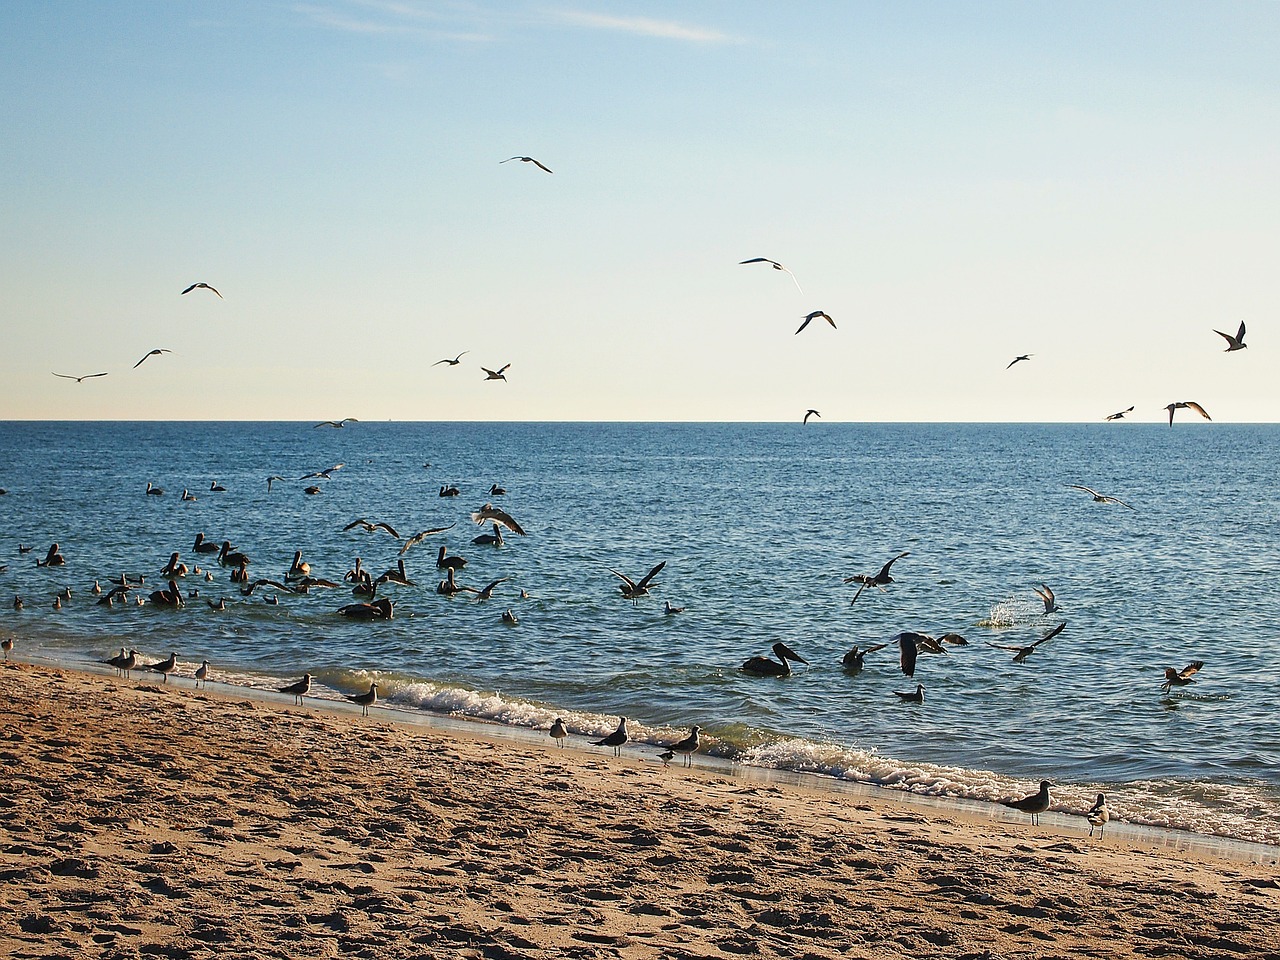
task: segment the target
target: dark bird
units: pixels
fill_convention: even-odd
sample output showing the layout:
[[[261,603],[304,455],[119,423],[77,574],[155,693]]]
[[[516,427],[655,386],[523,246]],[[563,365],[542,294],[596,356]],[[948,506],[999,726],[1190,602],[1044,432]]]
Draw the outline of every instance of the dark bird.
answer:
[[[771,649],[778,658],[777,661],[761,656],[751,657],[742,664],[741,669],[744,673],[755,676],[777,677],[788,676],[792,673],[789,661],[794,661],[807,664],[805,659],[793,651],[784,643],[780,641],[772,645]]]
[[[1029,645],[1024,646],[995,644],[988,641],[987,645],[995,648],[1015,651],[1013,662],[1022,663],[1034,652],[1037,647],[1056,636],[1064,630],[1067,622],[1063,621],[1043,637]]]
[[[501,380],[506,381],[505,372],[512,365],[508,363],[496,371],[482,367],[481,368],[486,374],[486,380]]]
[[[220,598],[216,601],[210,600],[206,601],[210,608],[217,611],[225,611],[227,608],[225,598]]]
[[[1169,421],[1169,425],[1172,426],[1174,417],[1174,413],[1176,409],[1191,409],[1198,413],[1204,418],[1208,420],[1212,419],[1202,406],[1196,402],[1192,401],[1186,402],[1174,402],[1169,404],[1164,408],[1168,411]]]
[[[903,702],[922,704],[924,701],[924,693],[922,684],[918,683],[915,691],[911,692],[906,692],[894,691],[895,695]]]
[[[1090,826],[1089,836],[1092,837],[1095,828],[1099,828],[1099,839],[1103,838],[1105,831],[1105,827],[1110,818],[1109,812],[1106,807],[1105,795],[1100,793],[1093,806],[1086,814],[1086,819]]]
[[[884,648],[889,644],[882,643],[868,647],[864,651],[855,645],[842,659],[842,664],[846,672],[853,673],[860,672],[863,668],[866,655]]]
[[[1077,489],[1089,493],[1095,502],[1107,504],[1108,503],[1114,503],[1128,508],[1132,510],[1132,506],[1118,498],[1108,495],[1104,495],[1089,487],[1077,484],[1066,484],[1070,488]]]
[[[1184,686],[1194,682],[1193,677],[1204,665],[1204,661],[1193,661],[1180,671],[1178,671],[1171,667],[1164,668],[1165,680],[1161,687],[1166,694],[1171,692],[1171,686]]]
[[[150,351],[141,358],[134,366],[135,369],[151,356],[158,356],[167,353],[171,353],[172,351],[168,349],[158,348]]]
[[[472,520],[479,525],[491,522],[501,525],[520,536],[524,536],[525,532],[518,522],[509,514],[499,508],[493,507],[492,503],[486,503],[477,510],[471,513]]]
[[[375,620],[388,620],[394,618],[394,603],[388,598],[378,598],[367,602],[359,602],[343,606],[337,610],[338,614],[353,619],[370,621]]]
[[[476,591],[477,599],[486,600],[491,598],[494,590],[500,583],[505,582],[510,578],[503,577],[494,580],[481,589]]]
[[[342,468],[345,464],[341,462],[319,471],[313,472],[296,478],[298,481],[315,478],[322,478],[328,480],[332,478],[331,475]],[[277,477],[276,479],[285,479]]]
[[[457,486],[451,485],[441,485],[438,496],[442,498],[460,496],[460,490]]]
[[[463,569],[466,565],[467,561],[463,558],[459,556],[446,556],[448,548],[444,545],[440,545],[436,565],[438,569],[450,569],[456,571]]]
[[[59,544],[55,542],[51,546],[47,552],[45,559],[36,561],[36,565],[40,567],[63,566],[66,562],[65,556],[61,554]]]
[[[1247,344],[1244,342],[1245,332],[1245,323],[1242,321],[1235,336],[1229,334],[1224,332],[1215,330],[1214,332],[1221,336],[1227,341],[1228,345],[1225,352],[1231,352],[1242,349],[1247,348]]]
[[[454,358],[452,359],[446,358],[439,360],[432,364],[433,365],[445,364],[452,365],[459,365],[461,357],[470,351],[463,351]]]
[[[506,495],[506,490],[502,487],[495,483],[494,482],[488,492],[491,495],[500,496]]]
[[[408,538],[401,547],[399,554],[403,555],[411,548],[421,543],[428,537],[442,533],[452,528],[456,522],[444,527],[434,528],[430,528]]]
[[[220,546],[216,544],[206,541],[204,532],[198,532],[193,543],[193,551],[200,553],[216,553],[220,551]]]
[[[196,282],[182,291],[182,295],[185,295],[197,289],[206,289],[216,294],[221,299],[223,298],[219,291],[207,283],[203,282]]]
[[[271,475],[266,478],[268,492],[270,492],[274,481],[279,480],[284,482],[286,478],[278,475]]]
[[[620,756],[620,748],[629,740],[626,728],[627,717],[620,717],[619,725],[615,731],[602,739],[597,741],[592,741],[592,745],[601,746],[612,747],[614,751],[614,756]]]
[[[506,609],[501,616],[502,623],[513,626],[518,624],[518,620],[516,616],[510,608]]]
[[[155,486],[148,480],[145,492],[148,495],[157,496],[161,496],[165,493],[163,489]]]
[[[567,728],[562,718],[556,717],[549,730],[550,737],[556,740],[559,747],[563,748],[564,742],[568,735]]]
[[[197,688],[203,684],[206,686],[210,675],[209,660],[202,660],[201,666],[196,669],[194,676]]]
[[[816,416],[821,418],[820,412],[814,409],[808,409],[804,415],[801,423],[807,423],[811,416]]]
[[[1053,782],[1045,780],[1040,783],[1038,792],[1019,799],[1001,800],[1000,803],[1008,807],[1027,813],[1031,815],[1033,825],[1038,825],[1040,814],[1048,810],[1051,801],[1049,789]]]
[[[1033,587],[1033,590],[1042,601],[1045,614],[1051,613],[1057,611],[1056,600],[1053,590],[1043,583],[1039,589]]]
[[[369,707],[375,704],[378,698],[378,684],[375,682],[371,682],[369,691],[365,693],[356,695],[345,695],[346,699],[361,706],[362,710],[362,716],[369,716]]]
[[[380,529],[388,533],[396,539],[402,539],[397,531],[391,526],[384,522],[371,522],[364,518],[360,518],[351,522],[342,528],[344,532],[359,527],[368,532],[373,532]]]
[[[819,318],[824,319],[831,325],[833,329],[836,329],[836,325],[833,319],[822,310],[812,312],[803,318],[803,322],[795,333],[797,335],[805,329],[812,320]]]
[[[1109,415],[1104,419],[1108,422],[1125,418],[1126,414],[1133,411],[1135,407],[1131,406],[1124,410]]]
[[[220,484],[215,480],[211,481],[210,492],[226,492],[226,487]]]
[[[170,654],[168,658],[159,662],[145,665],[145,669],[152,671],[161,673],[164,677],[164,682],[167,683],[168,675],[172,673],[177,667],[176,652]]]
[[[502,546],[504,542],[501,525],[495,522],[493,522],[493,534],[481,534],[475,537],[471,542],[474,545],[479,545]]]
[[[1006,369],[1008,369],[1018,362],[1028,360],[1034,355],[1019,355],[1007,365]]]
[[[739,264],[743,265],[757,263],[767,263],[775,270],[784,272],[791,276],[798,290],[803,294],[803,292],[794,274],[787,268],[781,264],[773,260],[762,257],[756,257],[748,260],[740,261]]]
[[[527,163],[532,163],[549,174],[554,172],[534,158],[529,156],[514,156],[500,162],[500,164],[517,160]]]
[[[224,540],[219,552],[218,561],[221,565],[226,566],[238,567],[247,565],[251,562],[247,555],[239,551],[233,550],[230,541]]]
[[[184,502],[193,502],[199,499],[186,488],[184,488],[180,496],[180,500]]]
[[[303,701],[303,697],[309,693],[311,687],[312,679],[310,673],[305,673],[302,679],[279,689],[279,692],[295,696],[295,705],[302,705]]]
[[[890,568],[896,561],[910,555],[908,551],[904,551],[890,560],[874,575],[859,574],[844,579],[844,583],[855,583],[882,588],[886,584],[895,582],[890,573]]]
[[[315,424],[313,428],[325,427],[326,426],[334,428],[343,428],[347,422],[359,422],[358,418],[349,417],[339,421],[328,420]]]
[[[700,726],[694,725],[687,736],[671,746],[670,751],[676,754],[682,754],[685,758],[685,766],[692,767],[692,755],[697,752],[700,746]]]
[[[80,383],[84,380],[109,375],[105,372],[79,376],[59,374],[55,372],[53,376],[62,378],[73,379]]]
[[[920,634],[908,631],[900,633],[891,638],[890,643],[897,643],[899,650],[900,668],[905,676],[913,677],[916,663],[922,640],[931,639]]]
[[[665,560],[655,566],[638,582],[615,570],[609,570],[623,581],[619,588],[624,598],[637,602],[639,597],[647,594],[650,587],[657,585],[653,578],[665,567]]]

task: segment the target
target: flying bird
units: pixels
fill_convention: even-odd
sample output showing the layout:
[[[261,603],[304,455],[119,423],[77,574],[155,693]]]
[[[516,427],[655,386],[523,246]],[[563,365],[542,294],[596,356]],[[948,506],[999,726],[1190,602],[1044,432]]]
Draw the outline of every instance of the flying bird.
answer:
[[[1196,402],[1192,401],[1186,402],[1174,402],[1169,404],[1164,408],[1168,411],[1169,417],[1169,425],[1172,427],[1175,409],[1191,409],[1198,413],[1207,420],[1212,419],[1202,406]]]
[[[342,528],[344,532],[360,527],[367,532],[373,532],[380,529],[388,533],[395,539],[401,539],[400,534],[390,525],[384,522],[371,522],[364,518],[360,518],[351,522]]]
[[[899,649],[900,669],[905,676],[913,677],[920,646],[922,642],[931,639],[920,634],[908,631],[897,634],[890,642],[897,642]]]
[[[1033,653],[1038,646],[1058,635],[1065,629],[1066,621],[1063,621],[1043,637],[1029,645],[1022,646],[1012,645],[1001,645],[987,642],[988,646],[995,648],[1015,651],[1013,663],[1022,663]]]
[[[884,585],[894,582],[894,578],[890,575],[890,568],[896,561],[910,555],[908,551],[904,551],[890,560],[874,575],[859,574],[844,579],[844,583],[857,583],[867,586],[876,586],[882,589]]]
[[[500,162],[500,164],[515,160],[519,160],[526,163],[532,163],[549,174],[554,172],[534,158],[529,156],[514,156]]]
[[[831,325],[833,329],[836,329],[835,321],[824,311],[819,310],[810,313],[804,318],[802,323],[795,333],[797,335],[804,330],[811,321],[818,318],[824,319]]]
[[[79,376],[59,374],[55,372],[53,376],[62,378],[73,379],[80,383],[87,379],[106,376],[106,372],[92,374]]]
[[[618,586],[624,598],[630,599],[634,602],[638,602],[638,598],[648,593],[649,587],[658,585],[653,579],[665,566],[666,561],[662,561],[654,567],[638,582],[619,572],[611,569],[610,571],[624,582]]]
[[[1007,365],[1006,369],[1008,369],[1018,362],[1028,360],[1034,355],[1019,355]]]
[[[1133,411],[1135,407],[1131,405],[1130,407],[1124,410],[1109,415],[1104,419],[1108,422],[1121,419],[1124,419],[1126,414]]]
[[[1045,614],[1055,612],[1057,609],[1055,596],[1051,588],[1046,584],[1042,584],[1040,589],[1034,588],[1032,589],[1042,601],[1045,609]]]
[[[1193,677],[1204,665],[1204,661],[1193,661],[1180,671],[1170,667],[1164,668],[1165,680],[1161,686],[1165,693],[1171,693],[1171,686],[1184,686],[1194,682]]]
[[[207,289],[214,293],[221,299],[224,297],[213,287],[207,283],[203,282],[196,282],[182,291],[182,295],[185,295],[197,289]]]
[[[444,527],[434,528],[430,528],[412,536],[406,539],[399,552],[401,556],[414,546],[420,544],[428,537],[447,531],[457,524],[456,522]]]
[[[783,265],[770,259],[762,257],[758,257],[738,262],[741,265],[756,263],[768,263],[773,269],[784,272],[791,276],[798,290],[803,294],[803,291],[793,273]]]
[[[472,512],[471,518],[478,525],[483,525],[487,522],[494,522],[505,527],[518,535],[524,536],[526,532],[512,516],[499,508],[494,507],[491,503],[485,503],[476,511]]]
[[[1126,507],[1132,510],[1132,506],[1116,497],[1102,494],[1086,486],[1075,484],[1067,484],[1068,488],[1078,489],[1090,494],[1095,502],[1102,503],[1115,503]]]
[[[314,425],[315,428],[327,426],[335,428],[343,428],[347,422],[359,422],[357,418],[349,417],[344,419],[341,421],[335,421],[331,420],[323,421]]]
[[[501,380],[506,381],[505,372],[512,365],[508,363],[496,371],[482,367],[481,368],[486,374],[486,380]]]
[[[167,353],[171,353],[172,351],[168,349],[158,348],[150,351],[146,354],[134,365],[134,369],[141,365],[149,356],[158,356]]]
[[[1247,348],[1247,344],[1244,342],[1245,332],[1245,323],[1241,321],[1237,334],[1234,336],[1224,332],[1215,330],[1214,332],[1221,336],[1227,341],[1228,345],[1225,352],[1231,352],[1242,349]]]
[[[821,418],[820,412],[814,409],[808,409],[804,415],[801,423],[807,423],[811,416],[816,416]]]
[[[452,359],[446,358],[439,360],[432,364],[433,365],[445,364],[452,365],[459,365],[461,357],[470,351],[463,351],[454,358]]]

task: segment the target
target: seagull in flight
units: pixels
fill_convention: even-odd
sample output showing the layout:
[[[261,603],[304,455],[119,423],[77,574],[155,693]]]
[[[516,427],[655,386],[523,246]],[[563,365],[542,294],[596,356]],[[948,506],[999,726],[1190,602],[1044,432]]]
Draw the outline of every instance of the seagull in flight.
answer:
[[[360,527],[367,532],[373,532],[379,529],[383,530],[391,535],[394,539],[401,539],[400,534],[390,525],[384,522],[371,522],[364,518],[360,518],[355,520],[343,527],[344,532]]]
[[[59,374],[55,372],[52,374],[56,377],[71,379],[75,380],[79,383],[83,382],[83,380],[92,378],[106,376],[106,372],[92,374],[81,376]]]
[[[158,356],[167,353],[171,353],[172,351],[168,349],[158,348],[150,351],[146,354],[134,365],[134,369],[141,365],[149,356]]]
[[[666,560],[655,566],[638,582],[615,570],[609,570],[623,581],[619,588],[624,598],[637,602],[639,597],[647,594],[650,586],[656,584],[653,579],[665,566]]]
[[[1172,686],[1184,686],[1194,682],[1192,678],[1204,665],[1204,661],[1193,661],[1180,671],[1168,666],[1164,670],[1166,680],[1161,686],[1166,694],[1170,692]]]
[[[470,351],[463,351],[454,358],[453,359],[445,358],[435,362],[431,365],[447,364],[451,365],[458,365],[462,356]]]
[[[203,282],[196,282],[182,291],[182,295],[185,295],[197,289],[206,289],[211,291],[214,293],[221,299],[224,297],[213,287],[207,283]]]
[[[874,586],[882,588],[886,584],[895,582],[890,573],[890,568],[896,561],[910,555],[907,550],[890,559],[875,575],[859,574],[844,579],[844,583],[857,583],[867,586]]]
[[[1022,663],[1030,656],[1039,645],[1055,637],[1065,629],[1066,622],[1064,620],[1043,637],[1029,645],[1022,646],[1010,645],[1003,645],[987,642],[987,645],[995,648],[1015,651],[1013,663]]]
[[[805,317],[802,323],[796,332],[796,335],[803,331],[812,320],[819,318],[824,319],[831,325],[833,329],[837,328],[834,320],[829,315],[822,310],[812,312]]]
[[[821,418],[820,412],[814,409],[808,409],[804,415],[802,423],[807,423],[811,416],[816,416]]]
[[[1192,401],[1186,402],[1174,402],[1169,404],[1164,408],[1168,411],[1169,417],[1169,425],[1172,427],[1175,409],[1192,409],[1208,420],[1212,419],[1202,406],[1196,402]]]
[[[357,418],[349,417],[344,419],[341,421],[335,421],[331,420],[323,421],[314,425],[314,428],[317,428],[327,426],[335,428],[343,428],[347,422],[359,422]]]
[[[1034,355],[1019,355],[1007,365],[1006,369],[1008,369],[1018,362],[1028,360]]]
[[[554,172],[534,158],[529,156],[514,156],[500,162],[500,164],[515,160],[519,160],[526,163],[532,163],[549,174]]]
[[[1124,419],[1126,414],[1133,411],[1135,407],[1131,406],[1124,410],[1109,415],[1104,419],[1108,422],[1121,419]]]
[[[506,381],[505,372],[512,365],[508,363],[496,371],[482,367],[481,368],[487,375],[485,380],[501,380]]]
[[[471,513],[471,518],[476,524],[481,526],[489,522],[500,524],[518,535],[524,536],[525,532],[519,523],[509,514],[499,508],[493,507],[491,503],[486,503],[477,510]]]
[[[1042,584],[1040,589],[1032,588],[1033,590],[1041,600],[1044,606],[1046,614],[1054,612],[1058,609],[1056,605],[1056,598],[1051,588],[1046,584]]]
[[[456,521],[447,526],[435,528],[430,528],[412,536],[406,539],[399,552],[400,556],[404,554],[413,547],[421,543],[428,537],[447,531],[456,525]]]
[[[1235,336],[1217,330],[1213,331],[1227,340],[1228,345],[1225,352],[1232,352],[1238,350],[1247,348],[1247,344],[1244,342],[1245,332],[1245,323],[1242,321]]]
[[[1102,503],[1115,503],[1126,507],[1132,510],[1132,506],[1116,497],[1102,494],[1086,486],[1075,484],[1068,484],[1067,487],[1081,490],[1090,494],[1095,502]]]
[[[758,257],[747,260],[739,261],[740,265],[756,263],[768,263],[773,269],[784,272],[791,276],[798,290],[803,294],[803,291],[793,273],[785,266],[773,260],[762,257]]]

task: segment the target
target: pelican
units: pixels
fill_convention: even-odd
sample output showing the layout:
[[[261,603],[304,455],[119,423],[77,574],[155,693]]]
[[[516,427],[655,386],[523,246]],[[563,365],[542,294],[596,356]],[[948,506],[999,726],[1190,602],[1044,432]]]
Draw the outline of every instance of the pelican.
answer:
[[[486,380],[501,380],[506,381],[505,372],[512,365],[509,363],[495,371],[482,366],[481,368],[486,374]]]
[[[363,694],[353,695],[345,695],[348,700],[361,706],[362,708],[362,716],[369,716],[369,707],[375,704],[378,698],[378,684],[376,682],[371,682],[369,691]]]
[[[772,645],[772,651],[778,657],[777,661],[761,656],[751,657],[742,664],[741,669],[744,673],[755,676],[775,676],[782,677],[791,675],[790,660],[808,664],[805,659],[793,651],[784,643],[780,641]]]
[[[647,594],[650,586],[658,585],[653,579],[665,566],[665,560],[655,566],[638,582],[619,572],[611,569],[611,573],[620,578],[624,582],[619,587],[623,597],[637,603],[639,597]]]
[[[452,359],[446,358],[439,360],[431,365],[447,364],[452,366],[453,365],[459,365],[461,357],[470,351],[463,351],[454,358]]]
[[[212,492],[226,492],[226,487],[220,484],[215,480],[211,481],[210,490]]]
[[[323,421],[314,425],[314,428],[317,428],[327,426],[334,428],[343,428],[347,422],[359,422],[358,418],[348,417],[340,421],[332,421],[334,420]]]
[[[874,575],[859,574],[844,579],[844,583],[857,583],[869,586],[875,586],[880,588],[889,583],[895,582],[890,573],[891,566],[899,559],[909,556],[909,551],[903,551],[890,560]]]
[[[1043,637],[1029,645],[1022,646],[1012,645],[1000,645],[987,642],[988,646],[995,648],[1016,651],[1013,661],[1015,663],[1022,663],[1032,654],[1039,645],[1055,637],[1065,629],[1067,622],[1063,621]]]
[[[471,517],[476,524],[481,525],[487,522],[492,522],[503,525],[509,530],[521,536],[526,535],[524,530],[512,516],[499,508],[493,507],[491,503],[485,503],[476,511],[472,512]]]
[[[390,600],[383,597],[365,602],[360,602],[346,605],[338,609],[336,613],[352,619],[371,621],[372,620],[388,620],[394,618],[394,603]]]
[[[86,379],[101,377],[108,375],[106,372],[103,372],[80,376],[59,374],[55,372],[53,376],[62,378],[73,379],[78,383],[82,383]]]
[[[191,494],[187,488],[184,488],[180,496],[180,500],[184,502],[193,502],[198,499],[195,495]]]
[[[517,160],[527,163],[532,163],[549,174],[554,172],[534,158],[529,156],[514,156],[500,162],[500,164]]]
[[[550,737],[556,740],[559,747],[563,748],[564,742],[568,735],[566,726],[562,718],[556,717],[549,730]]]
[[[166,566],[160,571],[162,576],[167,578],[180,577],[185,577],[189,571],[186,564],[179,561],[179,552],[173,552]]]
[[[519,622],[516,616],[510,608],[504,611],[501,617],[502,622],[510,626],[518,625]]]
[[[1235,336],[1217,330],[1213,331],[1225,339],[1228,345],[1225,352],[1232,352],[1238,350],[1247,348],[1247,344],[1244,342],[1245,332],[1245,323],[1242,321]]]
[[[185,295],[197,289],[206,289],[216,294],[221,299],[223,299],[222,295],[213,287],[207,283],[203,282],[198,282],[192,284],[181,292],[181,295]]]
[[[1006,369],[1008,369],[1018,362],[1023,361],[1029,360],[1033,355],[1019,355],[1007,365]]]
[[[1184,686],[1194,682],[1193,675],[1205,666],[1203,661],[1193,661],[1180,671],[1170,667],[1164,668],[1165,680],[1161,686],[1166,694],[1171,693],[1171,686]]]
[[[148,480],[145,492],[148,495],[157,496],[161,496],[165,493],[163,489],[155,486]]]
[[[291,565],[285,576],[285,581],[300,579],[309,576],[311,569],[310,564],[302,560],[302,550],[296,550]]]
[[[303,703],[303,697],[309,693],[311,687],[312,679],[310,673],[305,673],[302,679],[279,689],[279,693],[290,694],[295,697],[295,705],[301,706]]]
[[[1001,800],[1000,803],[1008,807],[1027,813],[1031,815],[1033,825],[1038,825],[1040,814],[1048,810],[1051,801],[1049,789],[1053,782],[1044,779],[1040,784],[1038,792],[1018,799],[1006,800]]]
[[[602,739],[597,741],[592,741],[592,745],[599,746],[613,747],[615,757],[620,756],[620,748],[629,740],[626,728],[627,717],[620,717],[619,725],[615,731]]]
[[[483,545],[502,546],[504,542],[501,526],[495,521],[492,524],[494,533],[490,534],[480,534],[470,542],[475,545]]]
[[[490,495],[497,496],[501,496],[506,494],[507,490],[496,483],[493,483],[488,492]]]
[[[789,269],[778,262],[764,257],[758,257],[738,262],[740,266],[755,263],[766,263],[770,265],[772,269],[784,272],[791,276],[798,290],[803,294],[803,292],[794,274]]]
[[[145,665],[145,669],[161,673],[164,677],[164,682],[167,683],[168,675],[176,670],[176,652],[172,652],[166,660],[155,663]]]
[[[441,545],[439,549],[436,563],[437,569],[449,569],[457,571],[463,569],[467,563],[465,559],[459,556],[446,556],[447,548],[445,545]]]
[[[701,727],[694,725],[687,736],[670,747],[672,753],[685,755],[685,767],[692,767],[692,756],[700,747],[699,733]]]
[[[1090,826],[1089,836],[1092,837],[1095,828],[1099,828],[1099,839],[1102,839],[1105,832],[1105,826],[1110,818],[1106,805],[1104,794],[1099,793],[1093,806],[1086,814],[1086,819]]]
[[[141,358],[134,366],[135,369],[151,356],[157,356],[173,352],[168,349],[158,348],[150,351]]]
[[[242,552],[232,550],[230,541],[224,540],[221,546],[218,558],[219,563],[224,566],[231,566],[235,567],[247,565],[250,561],[248,557]]]
[[[1211,420],[1211,417],[1199,403],[1192,401],[1185,402],[1175,402],[1168,404],[1165,408],[1168,412],[1170,427],[1173,423],[1174,413],[1176,409],[1191,409],[1198,413],[1207,420]]]
[[[1056,605],[1056,599],[1052,589],[1043,583],[1039,589],[1033,587],[1033,590],[1042,601],[1045,614],[1054,612],[1058,609]]]
[[[65,565],[65,556],[61,554],[59,544],[55,542],[51,546],[48,551],[44,560],[36,562],[38,567],[60,566]]]
[[[1094,502],[1106,504],[1113,503],[1126,507],[1132,510],[1135,509],[1129,504],[1113,496],[1102,494],[1095,490],[1089,487],[1077,484],[1066,484],[1067,487],[1080,490],[1086,492],[1092,496]]]
[[[166,589],[156,590],[151,593],[149,599],[151,603],[161,606],[178,608],[184,605],[182,594],[177,585],[175,580],[170,579]]]
[[[437,594],[448,596],[454,596],[464,588],[456,583],[454,566],[446,566],[446,579],[438,583],[436,590]]]
[[[438,496],[442,498],[460,496],[460,490],[457,486],[451,485],[441,485]]]
[[[797,335],[805,329],[812,320],[817,319],[824,319],[831,325],[833,329],[836,329],[835,321],[824,311],[818,310],[810,313],[803,318],[803,322],[795,332]]]
[[[906,692],[894,691],[895,695],[903,702],[919,704],[923,704],[924,700],[924,692],[922,684],[918,683],[915,691],[911,692]]]
[[[1124,419],[1126,414],[1133,411],[1135,407],[1131,405],[1130,407],[1107,416],[1105,419],[1108,422],[1121,419]]]
[[[815,416],[821,418],[820,412],[812,408],[807,410],[802,419],[802,424],[806,424],[811,416]]]

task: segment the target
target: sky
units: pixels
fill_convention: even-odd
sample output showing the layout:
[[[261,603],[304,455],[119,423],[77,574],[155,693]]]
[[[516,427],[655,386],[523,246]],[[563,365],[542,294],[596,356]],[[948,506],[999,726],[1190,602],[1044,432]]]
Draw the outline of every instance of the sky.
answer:
[[[872,421],[1094,421],[1133,405],[1130,422],[1165,422],[1168,402],[1198,400],[1218,422],[1280,422],[1280,336],[1273,336],[1280,223],[1280,10],[1277,2],[885,2],[368,0],[121,1],[8,0],[0,6],[0,377],[0,419],[792,421],[817,408],[822,423]],[[1248,348],[1227,354],[1221,332],[1244,323]],[[784,263],[792,275],[741,261],[758,256]],[[818,321],[795,333],[805,315],[821,309],[837,326]],[[484,375],[509,363],[505,382]]]

